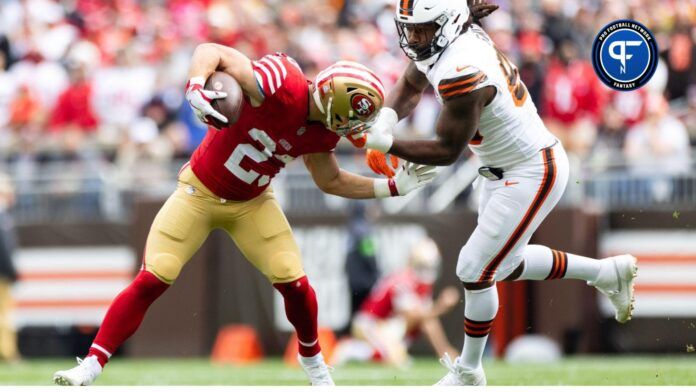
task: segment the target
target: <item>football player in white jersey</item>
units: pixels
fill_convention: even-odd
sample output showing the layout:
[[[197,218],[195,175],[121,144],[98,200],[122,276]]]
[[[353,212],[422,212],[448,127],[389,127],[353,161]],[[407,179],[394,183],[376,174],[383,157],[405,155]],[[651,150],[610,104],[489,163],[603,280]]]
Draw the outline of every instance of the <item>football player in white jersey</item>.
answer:
[[[400,0],[396,10],[396,20],[402,49],[412,61],[389,94],[377,119],[355,143],[373,150],[367,161],[387,162],[382,153],[389,153],[415,163],[431,165],[450,165],[457,161],[467,144],[481,162],[479,185],[481,192],[477,227],[461,250],[456,271],[465,289],[465,337],[462,355],[453,360],[446,356],[440,360],[448,369],[448,374],[439,381],[438,385],[486,385],[481,360],[486,341],[498,309],[498,297],[494,282],[504,280],[582,279],[610,298],[615,310],[615,319],[622,323],[630,320],[633,306],[633,281],[637,270],[635,258],[629,254],[601,260],[575,255],[528,243],[533,233],[561,198],[568,180],[568,161],[562,145],[545,127],[516,68],[504,54],[498,50],[481,27],[473,23],[467,3],[462,0]],[[432,140],[403,140],[392,137],[392,130],[398,121],[411,113],[428,84],[432,85],[442,106],[436,126],[436,138]],[[373,169],[386,171],[390,168],[384,164]]]

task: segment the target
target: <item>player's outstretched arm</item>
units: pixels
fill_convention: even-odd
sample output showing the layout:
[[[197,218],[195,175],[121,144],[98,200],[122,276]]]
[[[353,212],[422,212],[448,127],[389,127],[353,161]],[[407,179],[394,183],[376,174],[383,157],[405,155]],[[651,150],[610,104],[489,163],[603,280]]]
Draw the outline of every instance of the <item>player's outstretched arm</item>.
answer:
[[[188,75],[190,80],[202,80],[202,85],[214,71],[221,71],[230,74],[240,85],[245,94],[249,97],[255,106],[263,102],[264,97],[258,85],[254,75],[251,61],[247,56],[233,48],[213,43],[204,43],[197,46],[193,54],[190,65]]]
[[[420,100],[424,90],[428,85],[428,79],[418,70],[412,61],[403,73],[387,96],[383,105],[376,117],[374,122],[368,126],[369,132],[375,135],[385,135],[390,142],[393,131],[399,120],[409,116]],[[367,136],[361,132],[349,137],[348,140],[359,148],[365,147],[367,140]],[[378,139],[376,144],[380,144]]]
[[[429,83],[425,75],[418,70],[413,62],[410,62],[406,69],[387,96],[384,105],[385,107],[393,109],[398,114],[398,119],[402,119],[410,115],[419,102],[423,92]]]
[[[316,153],[303,156],[304,162],[314,181],[321,190],[327,193],[347,198],[356,199],[382,198],[396,196],[402,196],[429,183],[436,176],[435,167],[416,165],[406,163],[393,179],[376,179],[362,176],[340,169],[334,153]]]
[[[421,164],[443,166],[450,165],[458,159],[464,148],[474,135],[478,127],[481,113],[486,104],[490,102],[495,94],[495,87],[487,86],[464,95],[454,98],[445,102],[443,108],[436,125],[437,138],[433,140],[408,140],[394,139],[387,152],[414,163]]]

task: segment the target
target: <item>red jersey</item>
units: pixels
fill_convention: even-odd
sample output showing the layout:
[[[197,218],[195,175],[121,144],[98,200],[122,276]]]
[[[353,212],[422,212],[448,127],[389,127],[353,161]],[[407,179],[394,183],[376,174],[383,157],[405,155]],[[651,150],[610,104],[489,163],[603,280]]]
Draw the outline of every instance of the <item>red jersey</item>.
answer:
[[[265,98],[260,107],[253,107],[245,95],[242,110],[238,119],[233,125],[220,130],[210,128],[204,139],[191,157],[191,168],[202,183],[218,196],[225,199],[241,201],[253,199],[267,188],[271,180],[287,163],[304,154],[332,151],[340,139],[338,135],[327,129],[320,123],[308,123],[309,93],[308,81],[294,60],[283,54],[277,53],[252,62],[254,74]]]
[[[630,91],[618,91],[612,90],[609,95],[609,104],[623,116],[625,128],[630,128],[644,120],[648,97],[648,94],[645,89],[637,89]]]
[[[389,275],[378,282],[360,308],[360,313],[366,314],[377,319],[386,319],[394,316],[399,309],[403,309],[417,307],[422,307],[430,303],[432,294],[432,285],[419,281],[411,269],[408,269]]]
[[[566,66],[559,61],[553,61],[548,68],[545,79],[543,110],[543,116],[559,121],[564,124],[570,124],[584,117],[588,117],[595,123],[599,122],[606,94],[606,90],[602,86],[595,74],[592,65],[585,61],[577,60]]]

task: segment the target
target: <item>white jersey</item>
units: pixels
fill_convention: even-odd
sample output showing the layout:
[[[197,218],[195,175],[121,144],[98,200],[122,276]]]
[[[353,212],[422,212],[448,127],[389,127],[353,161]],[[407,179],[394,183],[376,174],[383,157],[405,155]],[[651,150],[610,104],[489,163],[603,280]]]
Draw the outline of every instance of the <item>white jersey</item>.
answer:
[[[496,87],[497,92],[492,102],[485,106],[481,114],[478,131],[469,144],[471,149],[485,166],[507,168],[537,155],[540,150],[553,144],[556,139],[545,127],[523,83],[520,79],[518,70],[494,45],[486,33],[478,25],[472,25],[466,32],[458,37],[440,56],[432,66],[416,63],[419,70],[424,73],[435,90],[440,103],[489,85]]]

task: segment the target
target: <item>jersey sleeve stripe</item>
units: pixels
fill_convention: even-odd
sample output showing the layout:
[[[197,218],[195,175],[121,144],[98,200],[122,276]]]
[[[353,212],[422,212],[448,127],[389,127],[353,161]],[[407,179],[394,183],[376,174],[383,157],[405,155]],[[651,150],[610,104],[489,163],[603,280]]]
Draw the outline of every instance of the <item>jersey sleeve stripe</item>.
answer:
[[[475,72],[475,73],[462,76],[454,78],[443,80],[438,84],[438,91],[443,92],[446,90],[481,79],[486,75],[479,71]]]
[[[255,62],[256,67],[262,72],[262,78],[264,82],[263,84],[268,87],[269,91],[270,89],[271,94],[275,93],[276,88],[273,82],[273,77],[270,72],[266,65],[260,62]]]
[[[452,91],[467,87],[474,86],[482,81],[483,79],[481,76],[476,78],[470,79],[455,83],[449,85],[449,87],[443,88],[438,88],[438,92],[442,95],[446,94]]]
[[[276,56],[269,56],[268,58],[280,69],[282,78],[284,79],[287,75],[287,71],[285,66],[280,59]]]
[[[476,86],[477,85],[467,85],[466,87],[460,88],[447,93],[448,94],[443,94],[441,95],[443,99],[449,99],[468,94],[472,91],[473,91]]]
[[[449,99],[458,96],[464,95],[474,90],[481,82],[486,80],[485,74],[481,76],[473,79],[473,80],[466,82],[461,82],[452,87],[443,90],[439,90],[440,95],[444,99]]]
[[[274,64],[266,57],[259,61],[261,63],[268,67],[272,72],[275,77],[275,85],[276,89],[280,87],[282,84],[281,75],[280,77],[280,72],[277,66]]]

